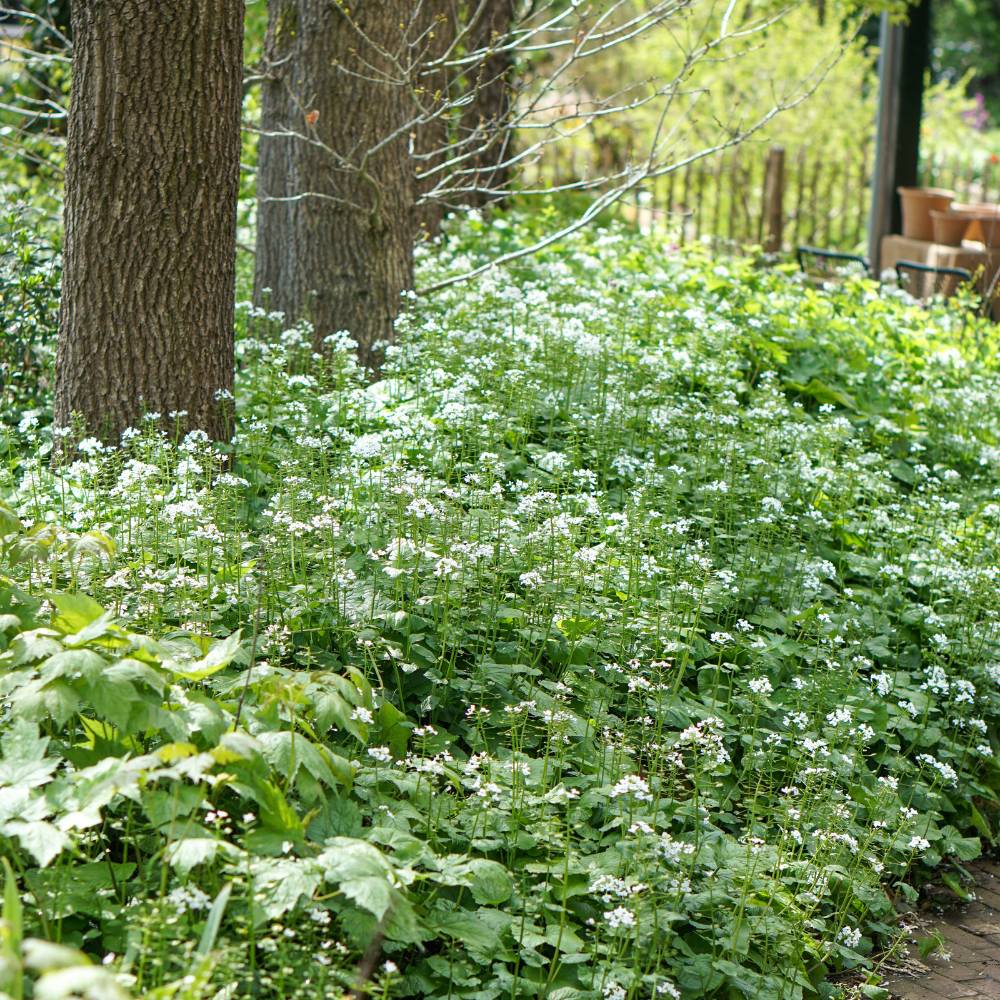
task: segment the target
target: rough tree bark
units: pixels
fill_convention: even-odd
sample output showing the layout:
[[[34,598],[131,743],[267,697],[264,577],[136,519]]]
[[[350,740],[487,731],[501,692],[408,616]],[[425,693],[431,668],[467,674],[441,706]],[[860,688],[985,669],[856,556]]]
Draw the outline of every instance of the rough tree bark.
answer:
[[[255,281],[256,301],[284,313],[288,322],[307,317],[313,323],[317,345],[334,332],[346,329],[357,342],[360,363],[378,368],[377,342],[390,340],[402,292],[412,286],[412,253],[415,227],[413,170],[409,152],[412,95],[406,69],[405,36],[410,6],[402,0],[357,0],[349,6],[329,0],[271,0],[262,101],[262,119],[258,174],[258,232]]]
[[[73,81],[67,151],[64,271],[55,393],[55,424],[68,427],[78,415],[87,432],[111,441],[154,410],[172,427],[203,429],[214,438],[227,437],[230,406],[218,391],[232,389],[236,208],[239,173],[244,0],[86,0],[73,3]]]
[[[480,148],[471,165],[475,172],[468,182],[477,188],[466,199],[468,204],[479,207],[498,201],[500,196],[493,192],[503,191],[508,184],[510,170],[503,164],[509,155],[510,131],[505,127],[512,109],[512,80],[514,73],[514,61],[511,51],[490,51],[476,65],[469,87],[474,91],[474,97],[463,117],[462,128],[464,136],[474,135]],[[515,0],[487,0],[484,9],[469,32],[469,49],[489,51],[499,40],[508,36],[515,19]],[[471,7],[477,10],[477,3],[473,0]]]
[[[459,15],[453,0],[421,0],[416,34],[418,42],[415,57],[413,89],[417,114],[425,119],[418,126],[413,137],[414,164],[417,177],[415,195],[417,199],[415,222],[417,237],[433,237],[439,233],[446,207],[439,199],[418,200],[433,189],[440,178],[430,170],[445,161],[449,139],[449,123],[447,110],[451,97],[449,93],[449,74],[447,69],[425,69],[426,64],[443,58],[455,37]]]

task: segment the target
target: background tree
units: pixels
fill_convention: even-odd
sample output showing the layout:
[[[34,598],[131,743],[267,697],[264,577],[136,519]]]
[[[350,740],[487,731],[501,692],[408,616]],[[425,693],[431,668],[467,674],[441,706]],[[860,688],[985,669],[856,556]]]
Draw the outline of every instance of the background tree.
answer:
[[[271,0],[264,60],[258,182],[258,233],[254,296],[293,320],[305,317],[313,322],[317,341],[337,331],[347,329],[358,342],[361,363],[373,362],[376,343],[390,337],[402,291],[412,285],[412,248],[416,227],[413,171],[409,159],[413,115],[409,49],[413,25],[428,27],[430,20],[422,3],[415,12],[404,2],[361,2],[351,7],[326,0]]]
[[[760,56],[782,23],[798,12],[817,30],[812,3],[693,0],[539,0],[427,0],[348,4],[321,0],[270,0],[268,37],[260,74],[263,84],[259,156],[255,299],[295,320],[304,316],[313,322],[317,341],[346,328],[358,342],[361,361],[377,368],[377,344],[391,338],[401,295],[412,283],[412,246],[422,233],[435,233],[443,211],[519,197],[565,193],[588,195],[577,218],[517,253],[523,256],[600,217],[602,211],[656,179],[763,133],[779,114],[800,105],[855,46],[846,43],[861,21],[854,0],[837,2],[828,21],[832,45],[817,45],[760,83]],[[637,138],[601,169],[554,184],[539,168],[552,147],[604,139],[624,125]],[[721,69],[757,59],[747,99],[734,100],[733,74]],[[904,0],[878,0],[897,7]]]
[[[111,440],[153,410],[183,429],[199,427],[218,439],[228,435],[226,393],[232,391],[236,204],[239,170],[244,0],[119,0],[119,3],[73,3],[73,78],[66,159],[64,272],[55,391],[55,422],[66,427],[79,416],[87,432]]]
[[[475,180],[466,200],[473,206],[483,206],[496,198],[496,192],[507,189],[510,171],[509,157],[512,134],[506,126],[509,121],[514,101],[513,92],[516,48],[511,45],[510,33],[515,24],[515,0],[486,0],[473,6],[469,47],[473,53],[482,53],[470,69],[474,76],[469,88],[472,98],[462,116],[462,124],[466,139],[477,149],[472,163]]]

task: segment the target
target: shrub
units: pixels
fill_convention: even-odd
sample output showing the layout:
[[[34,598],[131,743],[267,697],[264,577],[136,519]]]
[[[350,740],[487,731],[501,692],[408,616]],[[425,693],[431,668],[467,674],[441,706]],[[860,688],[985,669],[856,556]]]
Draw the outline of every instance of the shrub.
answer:
[[[341,334],[317,357],[307,330],[245,306],[240,313],[237,436],[226,446],[138,427],[117,449],[84,440],[77,461],[54,474],[42,460],[50,432],[23,426],[5,478],[2,694],[7,720],[0,770],[0,831],[16,885],[28,897],[24,933],[84,952],[57,960],[113,972],[138,996],[322,996],[370,973],[373,995],[483,998],[809,997],[838,995],[831,974],[854,969],[873,997],[880,956],[898,940],[894,902],[913,898],[926,872],[974,858],[996,828],[996,725],[1000,710],[997,595],[997,368],[991,328],[959,311],[924,310],[863,280],[822,292],[788,274],[671,251],[614,230],[577,236],[539,256],[412,305],[379,383],[367,384]],[[421,257],[427,283],[522,239],[519,222],[472,222]]]

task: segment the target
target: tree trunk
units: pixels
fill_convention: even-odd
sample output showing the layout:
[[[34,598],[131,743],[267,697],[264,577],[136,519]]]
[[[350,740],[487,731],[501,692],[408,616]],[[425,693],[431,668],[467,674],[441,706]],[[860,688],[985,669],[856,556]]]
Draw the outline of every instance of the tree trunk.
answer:
[[[412,254],[415,224],[413,167],[409,153],[412,98],[407,72],[406,34],[409,8],[402,0],[357,0],[350,8],[325,0],[271,0],[262,103],[262,126],[258,170],[258,228],[255,293],[258,303],[285,314],[287,323],[306,318],[312,322],[318,347],[328,335],[346,329],[357,342],[360,363],[378,368],[378,342],[391,340],[402,292],[412,286]]]
[[[510,168],[504,165],[510,154],[510,135],[507,125],[512,107],[512,79],[514,71],[513,54],[509,51],[488,51],[507,39],[515,18],[515,0],[488,0],[483,13],[470,31],[469,48],[473,51],[483,50],[489,52],[476,65],[474,78],[468,82],[474,96],[463,122],[463,134],[478,149],[472,163],[473,173],[466,183],[476,188],[465,198],[468,204],[479,207],[499,201],[510,180]]]
[[[64,270],[55,396],[56,426],[69,426],[79,417],[85,431],[111,441],[153,411],[172,429],[200,428],[216,439],[228,437],[230,405],[224,397],[232,390],[236,209],[239,175],[244,0],[79,0],[73,3],[73,80],[67,151]]]
[[[416,128],[413,143],[416,182],[415,237],[434,237],[439,233],[446,206],[441,200],[427,196],[443,178],[434,169],[444,163],[448,154],[449,138],[448,108],[450,99],[448,70],[428,68],[428,64],[440,59],[446,54],[457,30],[458,15],[453,0],[423,0],[420,10],[421,22],[417,26],[418,48],[413,89],[418,114],[423,119]]]

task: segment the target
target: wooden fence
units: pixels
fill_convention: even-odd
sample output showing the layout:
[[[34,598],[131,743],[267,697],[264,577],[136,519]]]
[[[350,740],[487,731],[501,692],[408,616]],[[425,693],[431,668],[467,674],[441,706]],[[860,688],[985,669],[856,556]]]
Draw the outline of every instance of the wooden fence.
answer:
[[[872,146],[865,144],[834,159],[807,149],[790,150],[747,145],[708,157],[653,180],[631,192],[615,207],[615,213],[646,231],[665,229],[678,243],[705,240],[718,249],[735,249],[756,244],[768,251],[789,250],[802,243],[833,249],[864,250],[871,193]],[[921,183],[953,188],[962,201],[1000,200],[1000,165],[935,157],[923,163]],[[580,150],[554,144],[533,172],[531,183],[556,187],[576,180],[595,178],[608,173],[608,164],[601,165],[585,157]]]

